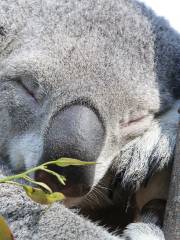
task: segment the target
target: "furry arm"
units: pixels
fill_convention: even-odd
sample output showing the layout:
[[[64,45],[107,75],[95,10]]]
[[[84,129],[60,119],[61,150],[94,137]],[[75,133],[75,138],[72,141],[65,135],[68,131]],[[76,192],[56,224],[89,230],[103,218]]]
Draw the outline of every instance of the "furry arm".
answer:
[[[90,221],[86,220],[67,209],[60,204],[55,204],[48,208],[47,206],[41,206],[32,202],[20,189],[13,186],[9,186],[5,184],[1,184],[0,193],[1,198],[0,203],[0,213],[7,221],[14,235],[15,239],[20,240],[25,240],[48,239],[46,240],[55,239],[68,239],[66,240],[75,239],[83,239],[92,240],[96,239],[103,240],[107,239],[112,240],[119,239],[113,236],[112,236],[102,228],[93,224]]]
[[[67,209],[62,205],[57,203],[52,205],[51,207],[44,206],[34,203],[29,199],[21,189],[14,186],[5,184],[1,184],[0,193],[0,213],[7,221],[10,228],[11,229],[16,240],[35,240],[39,239],[56,240],[60,239],[67,240],[76,239],[97,240],[95,239],[104,240],[123,240],[127,239],[136,240],[144,239],[159,240],[164,240],[163,234],[161,230],[153,224],[137,223],[130,224],[125,231],[123,236],[121,237],[116,236],[107,232],[105,228],[100,227],[86,219],[71,211]]]

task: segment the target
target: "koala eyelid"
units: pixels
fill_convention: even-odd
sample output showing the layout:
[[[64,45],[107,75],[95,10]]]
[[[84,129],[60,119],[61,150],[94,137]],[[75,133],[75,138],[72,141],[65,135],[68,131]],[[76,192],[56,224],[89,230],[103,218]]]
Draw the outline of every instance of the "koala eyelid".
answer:
[[[141,116],[141,117],[133,119],[128,122],[125,122],[120,125],[123,127],[127,127],[132,124],[135,124],[139,122],[145,118],[147,117],[145,116]]]
[[[124,137],[129,138],[134,138],[141,135],[151,126],[154,116],[153,114],[148,114],[150,115],[145,115],[135,118],[128,122],[124,123],[121,124],[121,132]]]
[[[128,125],[139,122],[145,118],[147,116],[141,116],[141,117],[131,120],[127,123]]]
[[[27,93],[31,96],[37,101],[37,100],[34,93],[28,88],[22,83],[24,82],[21,82],[22,87],[26,90]]]
[[[38,83],[33,81],[33,83],[29,83],[33,85],[33,84],[35,85],[31,87],[31,85],[28,86],[28,84],[26,84],[24,79],[20,77],[17,77],[13,80],[15,80],[17,84],[18,84],[25,90],[27,94],[31,96],[36,102],[38,102],[36,96],[35,97],[35,92],[34,92],[38,86]],[[30,80],[32,79],[28,80],[26,81],[32,81]]]

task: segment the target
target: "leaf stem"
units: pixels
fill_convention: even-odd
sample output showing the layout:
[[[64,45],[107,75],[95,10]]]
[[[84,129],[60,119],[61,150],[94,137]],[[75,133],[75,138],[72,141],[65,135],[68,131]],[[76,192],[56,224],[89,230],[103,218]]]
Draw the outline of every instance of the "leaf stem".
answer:
[[[0,179],[0,183],[1,183],[9,181],[16,179],[22,178],[26,177],[26,175],[31,173],[35,171],[44,169],[43,165],[39,165],[41,166],[35,167],[24,172],[19,174],[10,176]]]

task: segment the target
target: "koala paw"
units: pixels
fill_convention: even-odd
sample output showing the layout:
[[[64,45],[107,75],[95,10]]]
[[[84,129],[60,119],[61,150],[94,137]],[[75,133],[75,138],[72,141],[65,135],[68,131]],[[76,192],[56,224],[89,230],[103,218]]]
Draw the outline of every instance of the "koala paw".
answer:
[[[165,240],[164,234],[163,234],[162,230],[153,224],[141,223],[130,223],[124,231],[123,236],[123,238],[126,240]]]

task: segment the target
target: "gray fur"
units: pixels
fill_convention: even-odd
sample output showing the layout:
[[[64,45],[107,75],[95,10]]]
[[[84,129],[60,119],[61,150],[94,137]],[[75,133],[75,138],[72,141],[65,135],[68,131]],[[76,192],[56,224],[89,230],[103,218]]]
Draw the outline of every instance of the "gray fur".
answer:
[[[88,220],[81,217],[67,209],[60,204],[55,204],[49,208],[50,207],[43,207],[30,201],[24,193],[19,189],[13,186],[6,186],[5,184],[1,186],[1,213],[8,221],[8,223],[14,235],[15,239],[20,240],[31,240],[48,239],[46,240],[55,239],[61,239],[66,240],[81,239],[94,240],[98,239],[103,240],[125,240],[127,236],[129,240],[130,239],[137,239],[137,235],[133,238],[134,233],[145,238],[142,240],[146,240],[145,235],[147,238],[147,240],[153,239],[154,240],[164,240],[162,232],[155,225],[151,224],[151,225],[143,223],[141,224],[139,223],[130,225],[125,232],[125,235],[121,237],[118,237],[117,234],[111,234],[106,231],[103,227],[98,226]],[[136,229],[136,224],[137,226],[137,232]]]
[[[25,167],[29,167],[38,164],[45,139],[46,132],[54,115],[63,108],[75,102],[79,104],[86,104],[96,110],[106,129],[106,137],[103,148],[97,162],[102,162],[96,166],[94,182],[94,186],[98,185],[99,180],[106,181],[105,176],[106,171],[113,171],[114,175],[121,175],[122,187],[136,190],[156,172],[167,166],[172,159],[175,143],[178,118],[177,113],[178,104],[175,98],[179,96],[180,37],[168,24],[164,19],[155,16],[151,10],[133,0],[71,0],[67,1],[47,0],[43,1],[35,0],[0,0],[0,7],[0,39],[0,152],[2,163],[6,165],[8,161],[14,170],[20,170]],[[28,201],[24,195],[15,188],[5,186],[0,189],[1,202],[0,211],[8,220],[17,239],[122,239],[109,234],[106,230],[91,223],[87,220],[58,205],[53,206],[44,212],[40,207]],[[162,232],[153,225],[146,225],[143,234],[150,235],[149,239],[163,239]],[[27,94],[17,80],[20,76],[24,85],[28,85],[37,100]],[[135,232],[135,225],[130,226],[124,235],[135,240],[130,232]],[[27,143],[31,141],[33,145],[27,149]],[[146,116],[138,122],[133,120]]]

